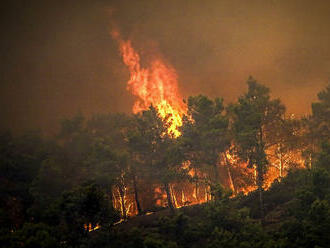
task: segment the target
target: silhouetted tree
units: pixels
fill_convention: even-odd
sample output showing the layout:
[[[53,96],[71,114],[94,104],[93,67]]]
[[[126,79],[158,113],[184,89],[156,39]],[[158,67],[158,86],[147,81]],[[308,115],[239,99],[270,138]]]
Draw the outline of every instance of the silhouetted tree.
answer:
[[[149,178],[154,180],[158,183],[162,184],[167,195],[167,200],[169,208],[173,211],[174,210],[174,206],[171,194],[170,185],[175,179],[183,176],[184,172],[181,168],[181,162],[184,160],[178,143],[167,131],[169,124],[166,119],[164,120],[160,117],[156,109],[152,105],[149,109],[138,114],[137,113],[135,122],[136,128],[131,132],[129,140],[131,150],[134,151],[141,165],[147,168]]]
[[[233,111],[233,130],[240,158],[248,162],[248,166],[253,167],[255,166],[256,172],[256,184],[258,188],[260,205],[261,217],[264,218],[263,199],[263,194],[264,174],[269,163],[266,156],[267,136],[268,130],[277,126],[277,123],[280,122],[285,109],[278,99],[272,100],[270,99],[269,90],[267,87],[259,84],[251,77],[247,81],[249,91],[238,99],[238,103],[231,106],[229,111]]]
[[[223,99],[217,98],[215,100],[211,100],[205,96],[200,95],[188,98],[188,110],[187,117],[184,117],[181,140],[184,150],[186,158],[190,162],[190,166],[195,169],[195,178],[197,175],[197,170],[206,171],[211,167],[214,173],[208,173],[212,184],[217,184],[221,183],[220,181],[218,165],[221,158],[220,154],[225,152],[229,148],[230,142],[228,132],[228,120],[224,113]],[[196,197],[197,195],[197,181],[196,183]]]

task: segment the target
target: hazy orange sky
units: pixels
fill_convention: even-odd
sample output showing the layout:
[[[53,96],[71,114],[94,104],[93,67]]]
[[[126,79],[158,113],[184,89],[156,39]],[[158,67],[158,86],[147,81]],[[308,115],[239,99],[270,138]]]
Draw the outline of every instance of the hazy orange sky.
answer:
[[[8,1],[2,7],[0,51],[1,55],[0,92],[0,101],[1,128],[11,128],[20,131],[26,128],[39,127],[47,131],[54,131],[61,118],[71,116],[79,111],[87,114],[120,111],[130,112],[134,100],[130,93],[126,91],[126,84],[129,74],[120,57],[116,42],[110,38],[110,23],[115,22],[125,37],[131,39],[139,52],[146,56],[157,50],[176,70],[179,77],[179,86],[184,97],[202,93],[211,97],[222,96],[226,102],[234,101],[238,96],[246,91],[245,83],[249,75],[271,88],[272,95],[281,98],[291,113],[304,114],[309,113],[311,102],[316,100],[316,94],[330,82],[330,1],[322,0],[307,1],[303,0],[212,0],[205,1],[185,0],[162,0],[72,1],[12,1]]]

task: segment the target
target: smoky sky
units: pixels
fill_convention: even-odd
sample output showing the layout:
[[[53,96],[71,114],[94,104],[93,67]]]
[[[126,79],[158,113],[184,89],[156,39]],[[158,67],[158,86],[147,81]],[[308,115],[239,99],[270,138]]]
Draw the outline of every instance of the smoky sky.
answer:
[[[330,2],[322,0],[307,1],[299,0],[213,0],[204,1],[184,0],[163,0],[71,1],[12,1],[1,4],[1,31],[0,51],[1,57],[0,80],[1,128],[11,128],[17,131],[39,127],[47,132],[54,132],[60,119],[69,117],[80,111],[85,114],[116,112],[130,112],[134,98],[126,89],[126,84],[129,74],[121,60],[116,42],[111,39],[110,33],[112,25],[116,25],[126,39],[131,39],[137,50],[143,55],[153,51],[152,47],[157,47],[157,52],[176,69],[179,79],[179,86],[183,97],[199,94],[205,94],[211,97],[223,97],[226,102],[231,102],[246,91],[246,81],[250,74],[261,83],[271,88],[272,95],[280,98],[286,104],[288,112],[300,115],[310,113],[310,103],[317,99],[315,95],[329,83],[330,71]]]

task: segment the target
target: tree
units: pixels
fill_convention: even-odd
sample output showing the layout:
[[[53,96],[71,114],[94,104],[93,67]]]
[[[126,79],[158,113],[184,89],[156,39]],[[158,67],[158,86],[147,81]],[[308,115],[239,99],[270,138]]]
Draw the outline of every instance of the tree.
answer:
[[[328,142],[324,142],[321,147],[321,150],[319,154],[318,155],[318,159],[316,165],[317,168],[322,168],[327,170],[330,171],[330,143]]]
[[[62,120],[60,130],[57,136],[57,141],[60,146],[62,150],[57,158],[60,163],[65,164],[65,174],[70,176],[70,181],[72,182],[72,186],[74,185],[81,184],[88,176],[88,170],[86,161],[92,145],[93,144],[91,135],[88,131],[86,124],[86,119],[80,112],[70,119],[66,119]]]
[[[59,211],[61,219],[64,224],[61,228],[64,228],[63,233],[70,242],[75,243],[82,239],[81,238],[86,236],[90,230],[90,225],[92,229],[98,225],[102,227],[109,227],[119,219],[119,216],[116,211],[109,202],[109,200],[105,194],[99,186],[93,183],[88,183],[88,182],[70,191],[64,192],[59,202]]]
[[[144,177],[162,184],[166,193],[168,206],[173,212],[175,207],[171,195],[170,183],[174,180],[184,176],[184,171],[181,166],[183,158],[178,141],[171,136],[167,131],[170,124],[166,117],[164,121],[160,116],[155,108],[152,105],[149,109],[140,113],[135,116],[135,129],[132,130],[129,137],[129,142],[131,151],[134,152],[135,160],[138,161],[141,166],[145,168],[144,172],[149,173]]]
[[[105,189],[109,196],[112,200],[112,195],[116,188],[119,192],[120,202],[122,210],[122,216],[125,220],[127,217],[127,213],[125,205],[125,199],[127,182],[128,162],[128,155],[126,151],[116,150],[111,146],[103,139],[95,140],[90,153],[88,157],[87,163],[89,164],[90,178],[94,180],[98,183]]]
[[[188,116],[184,118],[182,130],[182,138],[181,138],[185,153],[186,158],[190,163],[191,167],[195,169],[195,176],[197,176],[197,171],[200,170],[212,168],[213,173],[208,173],[210,177],[209,179],[212,184],[219,184],[220,180],[218,167],[219,161],[221,157],[220,154],[225,152],[229,148],[230,142],[228,135],[228,120],[224,113],[223,99],[219,98],[212,100],[202,95],[191,97],[188,98]],[[196,183],[196,197],[197,195],[197,181]]]
[[[54,248],[58,247],[59,240],[58,239],[58,234],[55,227],[48,226],[43,223],[32,224],[34,223],[24,223],[23,227],[12,235],[11,245],[7,244],[6,247],[11,247],[34,248]]]
[[[238,147],[238,151],[240,158],[248,162],[248,167],[255,167],[256,171],[256,183],[259,193],[260,212],[262,218],[264,217],[263,200],[263,192],[264,176],[268,163],[266,152],[267,141],[269,143],[269,137],[267,136],[271,129],[275,128],[281,120],[285,110],[285,108],[278,99],[272,100],[270,99],[269,90],[267,87],[259,84],[251,77],[247,81],[249,91],[238,99],[238,103],[230,106],[229,111],[232,111],[233,115],[233,131],[236,143]]]
[[[313,103],[312,104],[312,121],[316,130],[318,134],[318,140],[322,142],[323,141],[329,141],[330,139],[330,85],[328,85],[325,89],[318,93],[318,98],[319,102]]]
[[[131,129],[132,121],[132,117],[124,114],[111,114],[107,115],[94,116],[87,124],[88,130],[92,138],[92,148],[89,153],[88,160],[90,174],[93,180],[95,180],[106,189],[110,198],[118,189],[122,215],[125,220],[127,216],[127,211],[125,204],[126,192],[129,186],[132,182],[135,193],[135,197],[138,213],[140,213],[141,209],[138,197],[138,192],[136,180],[136,172],[133,157],[129,150],[128,139],[128,135]]]
[[[297,119],[292,115],[288,118],[284,116],[278,121],[276,123],[276,127],[269,129],[267,134],[268,140],[266,144],[266,151],[267,157],[269,161],[272,165],[278,169],[279,173],[279,178],[281,179],[289,169],[301,167],[301,151],[303,146],[302,141],[302,124],[301,120]]]
[[[33,180],[36,176],[43,160],[45,159],[50,150],[50,146],[45,141],[42,137],[40,131],[29,131],[18,137],[14,137],[9,133],[7,133],[0,135],[0,211],[5,211],[6,221],[2,225],[14,230],[22,225],[22,223],[28,219],[28,215],[26,210],[30,207],[33,201],[33,197],[30,193],[30,187]]]
[[[304,143],[305,147],[304,154],[308,162],[307,164],[310,170],[312,168],[317,154],[321,148],[321,144],[325,142],[329,142],[330,138],[330,85],[325,89],[318,93],[318,102],[312,103],[312,115],[304,118],[305,130],[304,139]]]
[[[37,175],[34,179],[29,190],[33,197],[33,203],[28,212],[33,218],[34,222],[42,222],[47,224],[52,225],[58,224],[59,219],[58,218],[57,213],[53,207],[55,203],[65,190],[70,190],[72,187],[69,175],[67,175],[67,168],[65,167],[71,166],[64,162],[66,161],[61,161],[54,153],[48,158],[43,161]]]

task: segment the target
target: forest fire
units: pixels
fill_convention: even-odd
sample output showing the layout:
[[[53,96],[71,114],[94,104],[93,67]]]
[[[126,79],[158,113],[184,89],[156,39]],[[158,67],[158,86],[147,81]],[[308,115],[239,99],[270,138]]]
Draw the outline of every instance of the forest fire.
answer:
[[[151,105],[157,108],[159,113],[162,118],[168,118],[168,122],[170,126],[168,129],[169,134],[171,134],[175,137],[179,137],[180,133],[176,128],[182,125],[182,116],[186,111],[186,107],[184,104],[178,88],[177,75],[174,69],[171,65],[165,63],[162,59],[158,58],[150,62],[149,68],[142,68],[140,60],[140,56],[134,49],[130,40],[124,41],[126,40],[122,40],[118,31],[112,31],[112,37],[118,41],[123,61],[128,68],[130,73],[130,78],[127,84],[127,88],[137,99],[133,107],[133,113],[137,113],[143,110],[147,110]]]
[[[0,183],[0,245],[8,248],[53,247],[126,248],[132,247],[155,248],[237,247],[302,248],[330,247],[330,63],[330,1],[248,1],[244,0],[230,1],[129,1],[119,0],[97,1],[18,1],[4,0],[2,6],[1,72]]]
[[[129,79],[127,83],[127,88],[136,98],[132,111],[136,114],[153,106],[156,108],[160,116],[169,123],[168,133],[174,137],[182,135],[177,128],[182,126],[182,116],[187,113],[187,106],[183,101],[179,91],[176,71],[172,66],[164,62],[159,56],[149,61],[145,67],[142,66],[140,54],[134,49],[130,40],[124,40],[118,31],[113,30],[111,34],[113,39],[118,42],[121,56],[130,73]],[[248,168],[247,163],[243,161],[235,154],[231,154],[228,149],[224,154],[218,154],[223,157],[217,166],[217,169],[221,175],[222,185],[226,188],[230,188],[234,196],[241,192],[246,194],[257,189],[257,171],[256,167]],[[195,184],[187,181],[174,182],[169,185],[170,194],[169,194],[175,208],[180,208],[184,206],[204,203],[212,199],[211,188],[209,184],[200,182]],[[122,216],[132,216],[138,214],[138,210],[135,202],[133,190],[131,185],[126,186],[123,193],[113,191],[114,206],[121,212]],[[269,188],[273,181],[283,176],[284,163],[294,163],[291,155],[287,162],[274,155],[277,150],[268,149],[267,154],[269,161],[269,170],[265,173],[263,185],[265,189]],[[153,185],[153,193],[150,194],[150,205],[161,207],[167,207],[167,196],[163,188],[159,185]],[[189,160],[182,164],[188,170],[191,177],[195,176],[201,180],[207,180],[207,176],[202,172],[190,167],[190,162]],[[293,157],[299,157],[299,152],[295,151]],[[231,146],[230,150],[235,150],[235,146]],[[300,162],[298,167],[303,167]]]
[[[221,184],[226,188],[231,189],[233,197],[240,193],[247,195],[248,193],[256,190],[256,173],[255,168],[248,168],[247,163],[240,161],[238,157],[233,155],[226,151],[226,155],[227,159],[219,164],[218,169],[221,176]],[[189,174],[192,178],[196,177],[200,178],[200,182],[193,183],[189,181],[174,182],[170,186],[171,197],[175,208],[180,208],[191,205],[206,203],[212,199],[212,194],[210,185],[207,183],[203,183],[201,179],[208,176],[197,170],[190,169]],[[124,199],[121,199],[120,193],[115,190],[113,191],[114,207],[119,210],[122,215],[133,216],[138,214],[137,207],[135,203],[133,190],[130,184],[125,190]],[[143,195],[147,206],[163,207],[167,207],[166,193],[160,185],[151,185],[151,190],[148,195]],[[270,161],[268,169],[264,176],[264,189],[267,190],[275,180],[281,180],[281,173],[278,167],[279,159],[272,159],[271,149],[269,150],[267,155]],[[291,168],[304,168],[304,160],[302,160],[300,153],[297,151],[290,153],[290,157],[287,158],[285,167]],[[187,168],[189,167],[189,161],[183,165]],[[282,177],[286,175],[283,171]],[[295,164],[294,167],[290,164]]]

